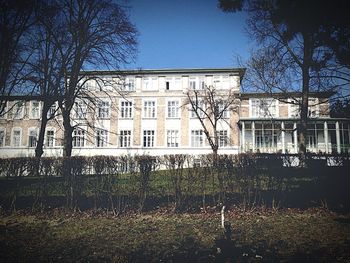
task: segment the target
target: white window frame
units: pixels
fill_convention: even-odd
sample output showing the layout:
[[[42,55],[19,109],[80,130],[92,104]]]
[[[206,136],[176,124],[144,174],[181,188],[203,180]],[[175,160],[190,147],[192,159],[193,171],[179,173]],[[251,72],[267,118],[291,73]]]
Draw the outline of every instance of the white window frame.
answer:
[[[73,130],[72,139],[72,147],[75,148],[81,148],[86,146],[86,129],[81,127],[77,127]]]
[[[311,118],[315,118],[319,117],[319,102],[318,98],[314,97],[312,97],[308,99],[308,117]]]
[[[179,138],[180,138],[179,134],[179,130],[167,130],[166,135],[166,144],[168,148],[178,148],[179,146]]]
[[[182,77],[180,76],[175,76],[174,79],[174,90],[182,90]]]
[[[190,131],[191,139],[191,147],[196,148],[200,148],[204,146],[204,131],[202,129],[198,129],[196,130],[192,130]]]
[[[315,118],[319,117],[320,113],[319,104],[319,99],[315,97],[310,97],[308,103],[308,117],[311,118]],[[288,116],[292,118],[300,118],[300,106],[298,103],[302,102],[301,101],[301,98],[297,98],[299,99],[289,99],[288,112]],[[299,108],[297,114],[296,114],[292,112],[295,112],[297,107]],[[297,104],[291,104],[293,103],[291,102],[296,101]],[[314,111],[311,110],[315,109],[314,110]]]
[[[213,75],[213,86],[217,89],[230,89],[230,76],[228,75]]]
[[[132,119],[133,117],[133,104],[134,104],[133,100],[129,100],[123,99],[121,100],[120,101],[120,119]]]
[[[172,100],[168,99],[166,103],[167,103],[167,118],[180,118],[180,101],[177,99]],[[176,105],[168,105],[171,104],[173,103]]]
[[[170,76],[165,78],[165,89],[168,90],[182,90],[182,76]],[[168,89],[167,87],[168,85]],[[167,84],[168,83],[170,84]]]
[[[14,127],[13,129],[12,127],[11,138],[11,146],[14,147],[21,147],[22,145],[22,128],[18,127]],[[18,142],[19,142],[17,146],[15,143],[15,131],[19,131],[19,138]]]
[[[231,86],[230,77],[229,75],[223,75],[221,76],[222,80],[221,82],[222,84],[221,88],[225,90],[226,89],[230,89]]]
[[[142,101],[142,109],[143,115],[142,113],[143,118],[148,119],[153,119],[157,118],[157,103],[156,99],[146,99]],[[154,105],[147,105],[149,104],[153,103],[152,104]]]
[[[254,118],[275,118],[279,116],[279,112],[278,109],[279,107],[278,100],[273,98],[252,98],[249,100],[250,108],[250,116]],[[274,109],[275,110],[271,111],[272,108],[269,107],[274,104]],[[264,106],[264,103],[269,103],[267,107],[261,107]],[[257,106],[259,108],[254,108]],[[268,102],[271,101],[270,103]]]
[[[147,76],[142,78],[142,90],[147,91],[157,91],[158,89],[158,77],[156,76]]]
[[[215,88],[216,89],[221,89],[222,87],[222,76],[220,75],[213,75],[213,80],[212,78],[213,84],[213,85]]]
[[[103,148],[108,146],[109,142],[108,130],[104,129],[96,129],[95,132],[95,146],[98,148]],[[102,139],[97,139],[100,138]],[[102,131],[102,135],[101,133]]]
[[[123,91],[135,91],[136,87],[136,78],[134,77],[128,77],[125,79],[125,83],[124,86]]]
[[[31,101],[30,104],[30,119],[40,119],[41,105],[40,101]],[[34,107],[33,103],[37,103],[38,105],[37,107]],[[34,109],[36,108],[36,114],[34,114]]]
[[[197,116],[195,112],[195,109],[194,111],[191,104],[189,105],[190,109],[190,118],[197,118]],[[202,109],[206,110],[206,106],[203,100],[199,100],[198,103],[199,107],[197,108]],[[205,112],[201,110],[199,110],[199,117],[202,119],[206,117],[205,114]]]
[[[102,119],[108,119],[110,118],[111,110],[111,102],[107,99],[101,99],[97,104],[97,118]]]
[[[6,135],[6,129],[4,128],[0,128],[0,133],[4,133],[3,134],[2,142],[0,139],[0,147],[5,147]]]
[[[12,113],[13,119],[23,119],[24,115],[25,107],[25,102],[21,101],[15,101],[12,109]],[[20,108],[20,112],[19,110]]]
[[[228,119],[229,117],[229,106],[228,108],[224,110],[224,107],[228,105],[225,104],[226,102],[222,103],[221,103],[217,106],[219,106],[219,112],[222,112],[222,116],[221,119]]]
[[[107,76],[103,78],[102,92],[103,91],[111,91],[115,90],[115,88],[117,85],[118,82],[115,77],[114,79],[112,76]]]
[[[218,144],[219,148],[223,148],[228,147],[229,137],[228,130],[219,130],[217,131],[218,137]]]
[[[45,132],[45,137],[44,142],[45,142],[44,144],[46,148],[51,148],[55,147],[56,137],[56,132],[55,128],[49,127],[48,127]],[[53,136],[51,137],[51,134],[49,138],[48,133],[48,132],[53,132]],[[52,138],[52,140],[50,139]]]
[[[190,90],[203,90],[206,84],[204,76],[189,76],[189,79],[188,86]]]
[[[27,143],[29,148],[35,148],[37,144],[38,138],[39,129],[34,127],[30,127],[32,128],[28,128],[28,141]],[[35,144],[34,146],[30,145],[31,139],[31,132],[33,132],[33,130],[36,134],[35,140]]]
[[[83,100],[77,99],[74,103],[74,118],[77,119],[86,119],[87,113],[87,105],[85,101]]]
[[[299,102],[300,104],[300,99],[295,99],[297,100],[291,99],[289,99],[288,111],[288,116],[291,118],[300,118],[300,107]]]
[[[156,133],[155,130],[143,130],[142,133],[142,147],[145,148],[154,148],[155,144]]]
[[[5,103],[5,106],[1,115],[0,116],[0,120],[4,120],[7,119],[7,115],[8,103],[6,102],[2,102]]]
[[[56,102],[55,103],[51,105],[47,113],[47,117],[48,119],[56,117],[56,114],[58,110],[58,106]]]
[[[131,147],[132,143],[132,130],[126,130],[124,129],[119,131],[119,147],[122,148],[127,148]]]
[[[90,80],[86,80],[84,84],[84,88],[89,91],[95,91],[96,87],[96,81],[93,79],[88,79]]]

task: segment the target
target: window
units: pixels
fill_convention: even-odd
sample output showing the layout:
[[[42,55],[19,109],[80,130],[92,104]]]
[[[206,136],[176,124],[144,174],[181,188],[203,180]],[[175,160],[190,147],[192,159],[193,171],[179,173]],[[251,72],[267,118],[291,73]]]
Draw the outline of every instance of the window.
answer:
[[[309,98],[308,104],[309,102],[308,112],[308,116],[312,118],[320,116],[319,115],[318,102],[317,98]]]
[[[300,117],[300,104],[299,106],[300,100],[291,100],[289,106],[289,116],[293,118],[297,118]]]
[[[181,89],[182,89],[182,77],[175,77],[175,85],[174,89],[178,89],[176,90]]]
[[[289,109],[289,115],[290,117],[299,118],[301,109],[300,107],[301,101],[301,99],[292,99],[294,100],[290,100]],[[309,98],[308,107],[308,117],[314,118],[319,116],[319,107],[317,98]]]
[[[106,147],[108,142],[108,134],[107,130],[99,129],[95,131],[95,143],[96,147]]]
[[[178,118],[179,116],[179,101],[168,101],[167,113],[167,117],[170,118]]]
[[[227,147],[228,145],[228,141],[227,130],[222,130],[218,131],[218,139],[219,147]]]
[[[84,119],[86,118],[87,106],[85,102],[81,100],[79,100],[74,103],[74,108],[75,118],[80,119]]]
[[[13,118],[15,119],[19,119],[23,118],[24,112],[24,103],[22,102],[16,102],[13,108]]]
[[[154,147],[154,143],[155,131],[153,130],[144,130],[143,133],[143,147]]]
[[[276,100],[271,98],[266,99],[266,98],[262,99],[253,99],[251,100],[252,104],[252,108],[251,115],[253,117],[276,117],[277,115],[277,107]]]
[[[0,147],[4,147],[5,145],[5,129],[0,129]]]
[[[103,82],[103,86],[101,88],[102,91],[113,91],[115,87],[116,86],[118,81],[115,79],[109,76],[110,77],[105,77],[102,82]]]
[[[217,89],[229,89],[230,87],[230,79],[228,75],[220,76],[222,75],[214,75],[213,78],[213,86]]]
[[[192,130],[191,133],[191,147],[203,147],[204,144],[203,133],[204,135],[203,130]]]
[[[127,91],[134,91],[135,89],[135,78],[131,77],[129,78],[127,78],[125,84],[124,90]]]
[[[219,112],[217,113],[221,114],[222,112],[222,117],[220,118],[225,118],[223,119],[229,118],[229,113],[227,107],[228,109],[228,105],[224,105],[226,104],[222,102],[220,103],[218,103],[218,110]],[[224,111],[224,109],[226,106],[227,108]]]
[[[179,147],[179,142],[178,144],[179,138],[179,131],[177,130],[168,130],[167,133],[167,147]]]
[[[98,118],[109,118],[110,114],[110,105],[109,101],[99,101],[98,104]]]
[[[203,77],[189,77],[189,88],[193,90],[197,90],[204,89],[205,87],[205,82]]]
[[[167,77],[166,80],[165,85],[166,83],[166,90],[180,90],[182,87],[182,77]]]
[[[262,152],[267,152],[276,151],[277,149],[277,143],[281,140],[279,136],[281,135],[281,124],[279,123],[275,123],[273,124],[269,122],[264,123],[256,122],[255,125],[255,143],[256,149]]]
[[[143,104],[143,117],[146,118],[155,118],[156,116],[156,104],[154,100],[150,100],[152,101],[144,101]]]
[[[307,135],[307,146],[308,150],[312,150],[311,151],[317,148],[317,138],[314,133],[310,133],[308,134]]]
[[[132,113],[133,105],[132,101],[130,101],[122,100],[121,103],[121,118],[132,118]]]
[[[46,141],[45,146],[48,147],[54,147],[55,135],[55,134],[54,130],[47,130],[46,133]]]
[[[28,135],[29,133],[28,142],[28,147],[36,147],[37,143],[38,134],[38,130],[35,128],[31,128],[30,130],[29,128]]]
[[[198,101],[198,105],[197,112],[198,113],[200,118],[204,118],[205,116],[205,112],[206,110],[205,105],[203,101]],[[189,107],[191,107],[190,112],[191,110],[191,118],[197,118],[196,112],[192,109],[192,105]]]
[[[73,142],[72,140],[73,147],[84,147],[85,145],[85,130],[80,128],[76,128],[73,132]]]
[[[144,78],[143,79],[143,90],[157,90],[158,86],[157,88],[157,77],[146,77]]]
[[[56,111],[57,107],[55,103],[52,105],[51,106],[48,112],[47,113],[47,118],[50,119],[55,117],[56,113]]]
[[[15,147],[20,147],[21,145],[21,138],[22,134],[20,133],[22,133],[20,128],[14,128],[12,131],[12,146]]]
[[[222,88],[225,89],[230,89],[230,80],[229,76],[222,76]]]
[[[221,81],[221,76],[213,76],[213,85],[216,89],[220,89],[222,85],[220,84],[222,84]]]
[[[130,147],[131,145],[131,130],[121,130],[120,132],[119,143],[120,147],[124,148],[126,147]]]
[[[93,84],[95,84],[94,80],[87,80],[84,84],[84,88],[89,91],[91,91],[95,89],[95,85]]]
[[[40,116],[40,102],[36,101],[31,101],[31,110],[30,115],[32,119],[38,119]]]
[[[0,119],[6,119],[7,108],[7,104],[6,102],[2,102],[1,104],[0,102],[0,113],[1,111],[0,115]]]

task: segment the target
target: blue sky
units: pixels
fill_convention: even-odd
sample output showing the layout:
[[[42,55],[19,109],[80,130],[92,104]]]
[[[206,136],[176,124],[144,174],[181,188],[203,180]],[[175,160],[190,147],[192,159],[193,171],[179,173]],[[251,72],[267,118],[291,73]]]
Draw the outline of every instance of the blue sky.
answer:
[[[166,68],[200,68],[233,67],[237,66],[235,56],[239,55],[244,58],[248,58],[249,45],[249,41],[244,31],[244,26],[245,20],[242,13],[224,13],[217,6],[217,0],[129,0],[128,4],[131,8],[129,9],[130,19],[136,26],[139,32],[139,39],[138,55],[135,63],[128,65],[128,68],[155,69]]]

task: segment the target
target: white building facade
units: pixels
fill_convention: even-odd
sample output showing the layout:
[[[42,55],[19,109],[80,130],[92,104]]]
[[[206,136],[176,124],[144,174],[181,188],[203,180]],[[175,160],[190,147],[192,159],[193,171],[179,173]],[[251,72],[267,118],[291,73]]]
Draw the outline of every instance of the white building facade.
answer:
[[[83,98],[76,99],[72,113],[72,123],[75,127],[73,134],[73,148],[72,155],[139,155],[148,154],[153,155],[176,154],[204,154],[212,152],[204,133],[201,123],[194,115],[188,102],[188,92],[192,90],[202,90],[210,86],[221,92],[234,93],[239,101],[236,106],[226,112],[218,126],[219,142],[219,154],[236,154],[242,152],[268,152],[297,153],[298,129],[298,110],[293,103],[281,102],[279,95],[269,96],[257,93],[240,93],[240,84],[244,74],[244,69],[228,68],[224,69],[187,69],[133,70],[121,72],[105,71],[91,71],[83,84],[85,91],[98,99],[95,103]],[[34,152],[40,125],[41,101],[9,101],[5,113],[0,118],[0,157],[34,156]],[[312,152],[336,153],[349,152],[349,123],[348,119],[338,120],[329,118],[329,93],[312,93],[310,104],[310,130],[308,134],[308,150]],[[45,133],[44,148],[44,156],[62,156],[63,124],[58,108],[55,104],[48,114],[56,116],[48,123]]]

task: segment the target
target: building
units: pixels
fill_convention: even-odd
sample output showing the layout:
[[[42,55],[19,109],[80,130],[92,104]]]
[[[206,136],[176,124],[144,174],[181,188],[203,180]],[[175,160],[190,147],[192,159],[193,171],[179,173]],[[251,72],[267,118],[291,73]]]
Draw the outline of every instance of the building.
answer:
[[[269,152],[296,153],[298,137],[297,131],[299,108],[293,101],[298,101],[298,94],[292,94],[294,99],[285,98],[283,94],[241,93],[240,85],[244,74],[244,69],[224,69],[185,69],[133,70],[121,72],[105,71],[90,71],[82,85],[86,92],[91,94],[98,99],[94,104],[83,98],[76,100],[72,112],[73,123],[76,127],[73,136],[73,155],[120,155],[149,154],[153,155],[174,154],[201,154],[210,153],[211,149],[207,141],[201,124],[188,103],[188,91],[205,89],[208,85],[223,93],[230,91],[236,95],[235,110],[228,109],[218,124],[219,142],[219,153],[232,154],[243,152]],[[6,104],[7,110],[0,118],[0,157],[33,156],[40,122],[41,102],[32,100],[27,102],[19,101],[11,101]],[[338,153],[349,152],[349,136],[350,128],[348,119],[333,119],[329,117],[329,98],[332,93],[310,93],[310,117],[308,137],[308,151],[313,152]],[[45,135],[44,156],[62,156],[63,121],[55,104],[48,114],[53,117],[48,123]]]

